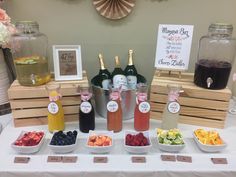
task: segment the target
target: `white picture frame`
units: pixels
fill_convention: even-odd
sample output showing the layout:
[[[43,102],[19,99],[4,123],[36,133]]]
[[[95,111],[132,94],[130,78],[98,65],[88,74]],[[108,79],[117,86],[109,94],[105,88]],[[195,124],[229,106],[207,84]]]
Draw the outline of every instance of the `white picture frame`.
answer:
[[[83,79],[82,70],[81,48],[81,46],[79,45],[54,45],[52,46],[53,50],[53,59],[54,69],[55,79],[56,81],[71,80],[81,80]]]

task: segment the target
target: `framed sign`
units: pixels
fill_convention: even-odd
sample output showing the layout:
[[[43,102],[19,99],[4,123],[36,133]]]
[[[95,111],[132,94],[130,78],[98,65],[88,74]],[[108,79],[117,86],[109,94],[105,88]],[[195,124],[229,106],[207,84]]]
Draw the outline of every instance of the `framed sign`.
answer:
[[[192,41],[193,31],[193,26],[191,25],[174,25],[160,24],[159,26],[157,38],[156,56],[155,61],[155,66],[157,69],[170,70],[187,70],[188,68],[190,53]]]
[[[54,71],[55,75],[55,80],[59,81],[60,80],[81,80],[82,78],[82,68],[81,53],[81,49],[80,45],[54,45],[53,48]]]

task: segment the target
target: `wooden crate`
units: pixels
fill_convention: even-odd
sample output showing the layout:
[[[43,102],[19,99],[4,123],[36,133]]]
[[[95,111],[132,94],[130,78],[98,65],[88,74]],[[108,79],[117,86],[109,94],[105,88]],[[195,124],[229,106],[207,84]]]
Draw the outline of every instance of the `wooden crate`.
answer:
[[[165,105],[167,101],[167,95],[168,93],[167,84],[172,83],[179,84],[183,86],[184,93],[181,93],[179,100],[181,106],[180,117],[179,123],[182,123],[203,126],[219,128],[223,128],[227,114],[229,103],[231,97],[231,93],[230,89],[226,88],[221,90],[211,90],[198,87],[193,83],[193,73],[182,73],[181,78],[179,78],[179,74],[175,73],[162,72],[161,74],[156,70],[151,86],[150,94],[151,112],[151,117],[155,119],[161,119],[163,110]]]
[[[14,123],[15,127],[47,124],[47,106],[49,102],[48,94],[45,88],[45,85],[33,87],[29,87],[21,86],[16,79],[12,84],[8,91],[8,94],[12,111],[12,115],[14,119]],[[83,79],[78,81],[56,81],[52,80],[51,83],[59,83],[61,86],[62,99],[62,103],[65,115],[65,121],[73,121],[78,120],[78,116],[80,100],[80,97],[78,96],[77,89],[78,86],[88,86],[88,80],[85,72],[83,72]]]

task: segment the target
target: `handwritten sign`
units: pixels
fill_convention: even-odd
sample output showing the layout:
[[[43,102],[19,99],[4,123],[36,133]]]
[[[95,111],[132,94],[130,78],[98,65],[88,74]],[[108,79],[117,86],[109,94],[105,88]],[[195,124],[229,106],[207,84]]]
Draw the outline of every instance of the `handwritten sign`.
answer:
[[[60,75],[75,75],[77,74],[76,55],[76,51],[74,50],[70,50],[72,51],[59,51],[59,61],[60,71]]]
[[[160,24],[159,27],[157,39],[157,46],[156,51],[155,66],[157,69],[178,70],[187,70],[188,68],[190,53],[192,40],[193,32],[193,26],[191,25],[172,25]]]

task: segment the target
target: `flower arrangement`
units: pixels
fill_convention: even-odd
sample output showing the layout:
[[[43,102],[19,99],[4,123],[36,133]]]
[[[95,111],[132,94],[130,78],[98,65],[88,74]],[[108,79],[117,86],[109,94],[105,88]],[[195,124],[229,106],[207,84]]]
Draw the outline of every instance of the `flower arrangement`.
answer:
[[[11,18],[7,15],[6,11],[0,8],[0,46],[3,48],[9,48],[10,46],[10,39],[11,35],[15,33],[16,31],[15,27],[11,22]]]

